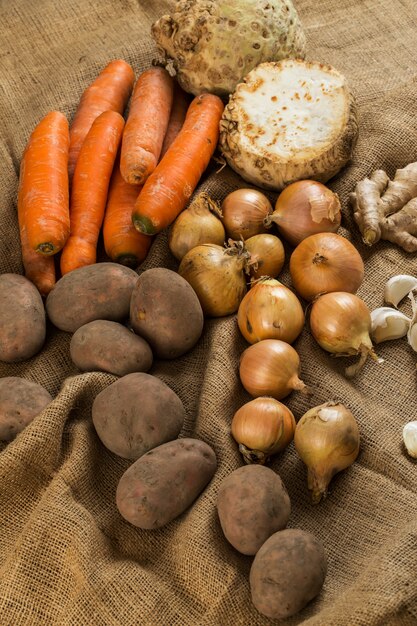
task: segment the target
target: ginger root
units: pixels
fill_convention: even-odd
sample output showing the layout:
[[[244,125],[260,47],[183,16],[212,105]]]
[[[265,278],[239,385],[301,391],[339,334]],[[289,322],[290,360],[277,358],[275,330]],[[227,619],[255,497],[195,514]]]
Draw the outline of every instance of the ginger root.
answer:
[[[417,252],[417,161],[397,170],[392,182],[383,170],[376,170],[371,175],[358,183],[354,192],[350,194],[350,200],[354,210],[354,218],[361,232],[363,240],[367,245],[372,245],[381,239],[395,243],[408,252]]]

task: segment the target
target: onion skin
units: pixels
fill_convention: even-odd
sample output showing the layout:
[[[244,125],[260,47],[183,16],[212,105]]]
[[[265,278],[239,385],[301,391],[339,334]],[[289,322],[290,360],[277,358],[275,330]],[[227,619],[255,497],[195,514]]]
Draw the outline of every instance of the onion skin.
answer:
[[[308,488],[311,492],[312,501],[316,504],[327,495],[328,485],[335,474],[350,466],[358,456],[360,444],[360,437],[358,425],[352,413],[342,403],[328,402],[312,408],[303,415],[297,424],[294,437],[294,445],[297,452],[308,468]]]
[[[241,355],[239,370],[240,379],[244,387],[252,397],[268,396],[280,400],[286,397],[294,390],[301,391],[307,393],[308,389],[304,383],[299,377],[300,361],[298,354],[292,346],[285,342],[273,339],[266,339],[249,346]]]
[[[187,280],[197,294],[205,316],[210,317],[222,317],[236,312],[247,290],[245,276],[243,270],[247,261],[244,253],[231,253],[231,249],[226,249],[214,244],[203,244],[192,249],[183,258],[178,269],[178,273]]]
[[[258,190],[252,189],[242,188],[234,191],[227,195],[222,204],[221,209],[223,216],[223,223],[228,237],[235,240],[246,239],[258,234],[267,232],[267,228],[264,224],[265,218],[272,213],[272,205],[266,196]]]
[[[320,233],[306,238],[296,247],[290,258],[290,272],[293,286],[299,295],[307,301],[311,301],[319,295],[331,292],[342,291],[356,293],[362,283],[364,276],[364,263],[357,249],[345,238],[335,233]]]
[[[354,294],[346,292],[334,292],[320,296],[313,304],[310,313],[310,329],[314,338],[323,349],[333,354],[341,356],[350,356],[360,354],[361,358],[358,364],[346,369],[346,376],[354,376],[361,368],[369,354],[375,361],[379,359],[375,354],[370,336],[372,324],[370,311],[365,302]]]
[[[285,261],[285,252],[283,244],[279,238],[271,234],[266,233],[262,233],[248,238],[245,242],[245,246],[250,255],[251,268],[250,269],[251,277],[255,280],[265,276],[275,278],[281,271]]]
[[[180,262],[187,252],[198,245],[206,243],[212,243],[222,246],[226,237],[225,230],[220,218],[221,214],[220,209],[210,197],[205,192],[201,192],[193,201],[188,208],[181,212],[173,224],[170,230],[168,240],[168,244],[172,254]]]
[[[325,232],[335,233],[341,225],[341,206],[338,196],[322,183],[312,180],[301,180],[289,185],[282,191],[277,200],[274,212],[266,219],[266,224],[275,223],[280,234],[290,243],[295,246],[307,237],[314,234]]]
[[[293,413],[282,403],[270,397],[259,397],[242,406],[235,414],[232,420],[231,429],[232,435],[239,446],[239,450],[247,464],[253,463],[264,464],[270,456],[284,450],[293,439],[296,423]]]
[[[267,339],[277,339],[290,344],[298,337],[304,327],[305,317],[301,304],[297,297],[292,291],[275,279],[264,279],[254,284],[244,297],[239,306],[237,320],[240,331],[246,340],[251,344]]]

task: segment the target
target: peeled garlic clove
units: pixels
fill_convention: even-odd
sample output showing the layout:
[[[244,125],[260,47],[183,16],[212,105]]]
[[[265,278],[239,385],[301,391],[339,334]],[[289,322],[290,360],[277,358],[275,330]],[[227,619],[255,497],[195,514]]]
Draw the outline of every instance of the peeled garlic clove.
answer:
[[[405,336],[410,328],[410,320],[407,316],[395,309],[388,307],[380,307],[371,312],[371,337],[374,343],[379,343],[390,340],[398,339]]]
[[[390,278],[385,285],[384,300],[387,304],[390,304],[396,308],[401,300],[412,290],[417,287],[417,278],[410,275],[397,275]]]
[[[410,421],[404,426],[403,431],[403,438],[405,446],[409,455],[413,458],[417,458],[417,421]]]

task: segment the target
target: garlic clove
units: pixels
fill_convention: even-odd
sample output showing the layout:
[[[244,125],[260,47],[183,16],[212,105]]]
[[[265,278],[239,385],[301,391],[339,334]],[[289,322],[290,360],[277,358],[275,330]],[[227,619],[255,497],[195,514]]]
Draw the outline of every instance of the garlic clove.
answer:
[[[385,341],[398,339],[404,337],[407,333],[409,329],[411,320],[406,315],[395,309],[388,307],[380,307],[371,312],[371,337],[374,343],[380,343]]]
[[[397,275],[390,278],[385,285],[384,300],[387,304],[390,304],[396,308],[401,300],[413,289],[417,287],[417,278],[410,275]]]
[[[408,454],[413,458],[417,458],[417,421],[410,421],[404,426],[403,431],[403,440]]]
[[[407,339],[409,344],[413,350],[417,352],[417,300],[414,296],[412,290],[408,295],[412,305],[412,318],[410,322],[410,326],[407,335]]]

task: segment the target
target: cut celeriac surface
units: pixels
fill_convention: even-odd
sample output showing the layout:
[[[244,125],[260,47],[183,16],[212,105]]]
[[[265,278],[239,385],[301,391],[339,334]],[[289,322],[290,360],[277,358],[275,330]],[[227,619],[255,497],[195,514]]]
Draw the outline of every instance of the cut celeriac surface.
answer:
[[[348,161],[356,142],[358,129],[355,102],[344,76],[330,66],[308,61],[287,59],[280,62],[263,63],[249,73],[243,82],[239,84],[225,109],[221,123],[220,147],[229,165],[247,181],[267,189],[281,189],[288,184],[297,180],[309,178],[325,182],[337,173]]]

